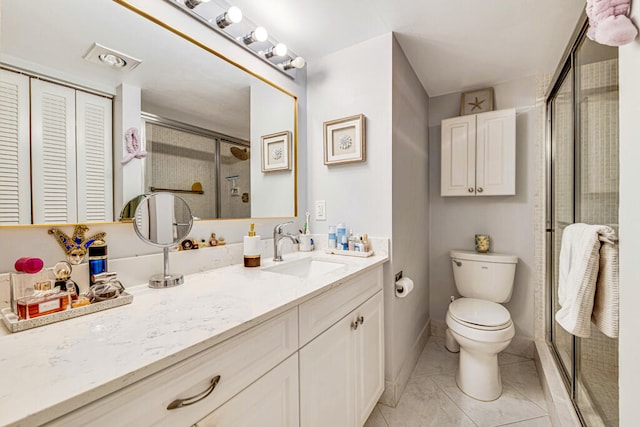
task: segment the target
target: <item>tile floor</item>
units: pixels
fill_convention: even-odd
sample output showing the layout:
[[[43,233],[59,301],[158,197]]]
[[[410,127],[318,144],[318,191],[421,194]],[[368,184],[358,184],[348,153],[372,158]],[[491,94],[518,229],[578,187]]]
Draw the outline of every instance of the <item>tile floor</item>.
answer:
[[[364,427],[438,427],[459,426],[482,427],[499,426],[522,427],[544,427],[551,426],[543,393],[533,360],[505,353],[499,354],[503,384],[503,395],[494,402],[481,402],[468,397],[457,388],[455,377],[458,361],[458,354],[448,352],[444,346],[444,339],[432,336],[425,347],[396,408],[378,404]]]

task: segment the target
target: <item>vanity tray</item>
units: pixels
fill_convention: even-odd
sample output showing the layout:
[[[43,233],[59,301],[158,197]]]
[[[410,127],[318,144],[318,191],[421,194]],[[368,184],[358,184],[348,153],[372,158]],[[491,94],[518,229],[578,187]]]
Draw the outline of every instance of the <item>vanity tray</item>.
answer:
[[[124,305],[129,304],[133,301],[133,295],[123,291],[117,298],[99,302],[46,315],[26,320],[19,320],[18,316],[12,312],[10,307],[4,308],[0,311],[2,316],[2,320],[6,327],[11,332],[17,332],[73,318]]]
[[[368,257],[374,255],[374,251],[373,250],[365,252],[358,251],[354,251],[335,249],[326,248],[324,253],[331,254],[349,256],[357,257],[361,257],[363,258]]]

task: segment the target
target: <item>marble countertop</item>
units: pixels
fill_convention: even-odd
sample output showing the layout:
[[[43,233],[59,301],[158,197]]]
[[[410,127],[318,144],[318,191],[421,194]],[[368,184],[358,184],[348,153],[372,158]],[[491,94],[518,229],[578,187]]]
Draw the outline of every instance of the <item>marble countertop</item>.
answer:
[[[310,256],[344,263],[347,268],[304,280],[291,276],[263,270],[274,262],[264,259],[262,268],[245,268],[240,264],[185,276],[185,285],[166,289],[151,289],[144,285],[127,288],[135,297],[131,304],[41,327],[0,337],[0,425],[38,425],[52,420],[170,366],[256,325],[344,282],[354,275],[388,261],[386,253],[366,258],[348,257],[315,252],[286,254],[285,262]]]

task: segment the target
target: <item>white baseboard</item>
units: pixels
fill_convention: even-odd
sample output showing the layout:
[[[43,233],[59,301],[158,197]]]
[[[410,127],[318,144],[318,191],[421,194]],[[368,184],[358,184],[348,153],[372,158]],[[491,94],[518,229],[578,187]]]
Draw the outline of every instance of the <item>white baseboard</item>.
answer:
[[[392,380],[385,379],[385,388],[383,393],[379,400],[381,404],[392,407],[396,407],[405,388],[408,382],[412,372],[431,334],[431,320],[429,320],[423,328],[405,360],[396,379]]]

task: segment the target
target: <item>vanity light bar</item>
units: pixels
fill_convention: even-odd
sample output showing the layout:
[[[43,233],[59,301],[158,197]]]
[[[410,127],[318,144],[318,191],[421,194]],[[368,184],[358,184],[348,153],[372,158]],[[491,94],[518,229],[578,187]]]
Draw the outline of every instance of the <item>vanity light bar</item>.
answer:
[[[295,70],[304,67],[306,63],[304,59],[290,52],[284,44],[270,38],[268,32],[264,27],[255,25],[243,16],[242,12],[237,6],[230,6],[223,0],[216,0],[212,2],[215,6],[203,5],[211,0],[165,0],[217,32],[223,35],[273,67],[291,78],[295,79]],[[242,28],[249,27],[250,31],[242,35]],[[243,23],[236,28],[233,24]],[[215,8],[218,12],[211,13]],[[265,43],[271,46],[265,48]],[[224,10],[220,14],[220,9]]]

